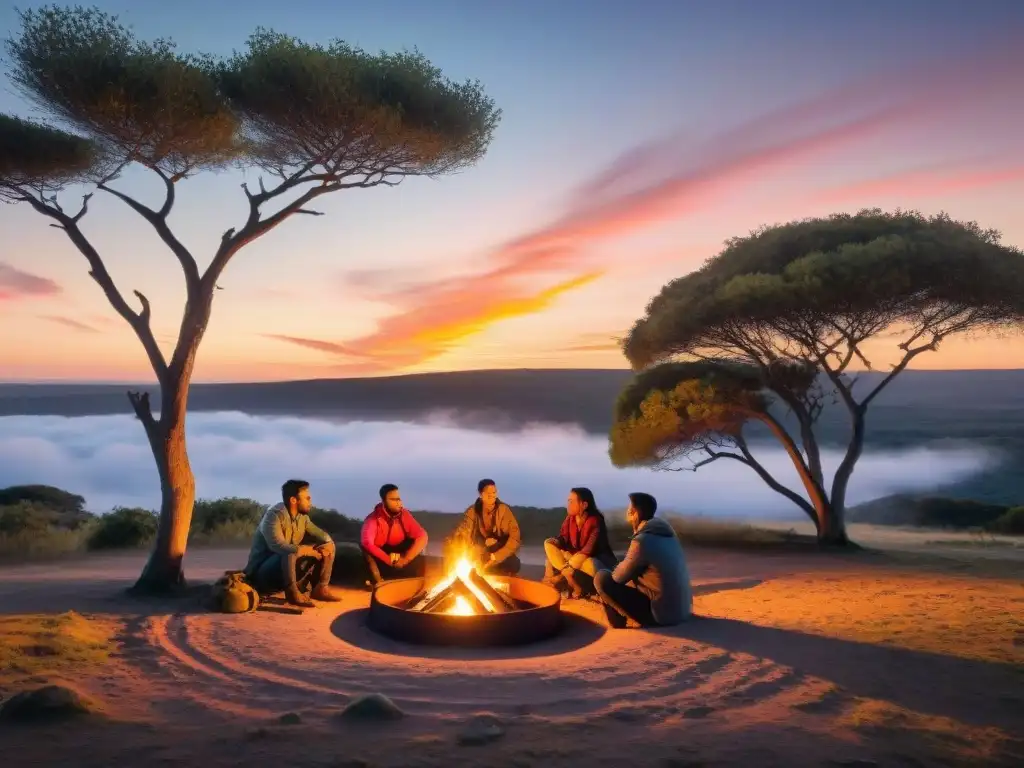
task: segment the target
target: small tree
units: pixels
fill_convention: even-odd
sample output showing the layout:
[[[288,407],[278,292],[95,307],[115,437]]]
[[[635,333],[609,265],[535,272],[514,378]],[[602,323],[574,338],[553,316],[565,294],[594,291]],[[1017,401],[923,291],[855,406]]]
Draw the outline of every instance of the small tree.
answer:
[[[928,218],[916,213],[865,210],[856,215],[837,215],[766,228],[727,242],[725,249],[695,272],[668,283],[631,330],[622,348],[638,374],[620,396],[610,439],[610,457],[617,466],[638,465],[694,469],[723,458],[748,465],[772,488],[809,514],[822,544],[847,544],[844,516],[848,484],[864,446],[866,415],[869,405],[917,356],[936,349],[943,340],[956,333],[1019,327],[1024,317],[1024,253],[1000,244],[999,233],[941,215]],[[826,484],[814,426],[828,399],[842,403],[850,416],[850,435],[845,454],[830,484]],[[783,446],[797,470],[804,492],[800,495],[777,481],[751,453],[748,436],[755,424],[767,429]],[[899,359],[873,387],[863,393],[847,370],[855,360],[871,370],[864,343],[894,334]],[[791,436],[774,407],[790,410],[798,427]]]
[[[144,347],[160,387],[159,413],[152,411],[147,393],[129,392],[129,399],[152,447],[161,483],[162,501],[154,550],[135,588],[140,591],[165,591],[185,584],[182,566],[196,489],[186,450],[185,421],[189,385],[198,349],[209,322],[215,286],[228,264],[240,250],[296,214],[320,214],[306,207],[320,196],[341,190],[397,184],[407,176],[439,176],[471,166],[485,154],[501,115],[478,82],[452,83],[419,52],[370,54],[339,41],[321,47],[261,28],[249,38],[247,49],[224,60],[179,53],[169,40],[141,41],[113,17],[94,9],[48,7],[20,13],[21,32],[7,41],[10,77],[19,90],[62,128],[0,115],[0,197],[28,205],[61,229],[88,262],[89,273]],[[56,193],[80,182],[115,198],[150,225],[182,267],[187,297],[174,349],[166,359],[150,327],[150,300],[137,290],[138,309],[132,308],[107,271],[99,250],[80,228],[92,193],[86,194],[76,211],[65,210]],[[250,210],[243,223],[226,230],[204,269],[167,223],[181,182],[195,175],[232,166],[257,169],[273,180],[273,185],[242,186]],[[131,163],[146,167],[160,179],[165,198],[153,208],[111,185]]]

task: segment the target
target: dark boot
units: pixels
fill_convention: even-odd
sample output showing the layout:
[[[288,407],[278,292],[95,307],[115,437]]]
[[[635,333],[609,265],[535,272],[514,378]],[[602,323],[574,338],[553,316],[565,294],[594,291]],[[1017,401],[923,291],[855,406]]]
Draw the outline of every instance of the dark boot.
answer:
[[[289,604],[304,608],[313,606],[315,604],[301,591],[295,583],[286,586],[284,591],[286,600]]]
[[[334,592],[328,584],[321,583],[314,587],[310,596],[313,600],[323,602],[342,602],[342,597]]]
[[[301,588],[298,577],[298,558],[295,553],[282,558],[282,569],[283,581],[285,585],[284,590],[286,601],[290,604],[302,607],[310,607],[314,605]]]

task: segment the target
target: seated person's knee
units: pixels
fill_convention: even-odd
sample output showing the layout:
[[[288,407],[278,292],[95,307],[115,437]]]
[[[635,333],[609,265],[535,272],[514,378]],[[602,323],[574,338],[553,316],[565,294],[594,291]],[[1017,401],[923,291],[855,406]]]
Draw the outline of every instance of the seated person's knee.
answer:
[[[612,580],[612,572],[608,570],[598,570],[593,579],[595,588],[599,591],[604,591],[604,590]]]

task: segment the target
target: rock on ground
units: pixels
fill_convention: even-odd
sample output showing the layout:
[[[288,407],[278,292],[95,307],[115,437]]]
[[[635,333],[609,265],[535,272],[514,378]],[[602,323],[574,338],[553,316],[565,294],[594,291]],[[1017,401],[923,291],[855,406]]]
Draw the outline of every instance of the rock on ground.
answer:
[[[458,734],[458,743],[464,745],[483,745],[499,739],[505,735],[505,731],[502,721],[496,716],[490,713],[481,713],[476,715],[465,724]]]
[[[90,713],[93,709],[84,698],[74,690],[58,685],[47,685],[31,690],[17,693],[0,704],[0,720],[21,721],[57,720]]]
[[[381,693],[372,693],[357,697],[347,704],[345,708],[339,713],[340,717],[347,719],[374,720],[395,720],[403,718],[406,714],[390,699]]]

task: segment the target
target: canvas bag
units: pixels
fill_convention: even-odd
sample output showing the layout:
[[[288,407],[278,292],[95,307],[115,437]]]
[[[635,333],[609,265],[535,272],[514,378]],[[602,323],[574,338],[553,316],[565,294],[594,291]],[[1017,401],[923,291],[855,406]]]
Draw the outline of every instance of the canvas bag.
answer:
[[[260,600],[257,591],[246,581],[244,571],[227,571],[214,584],[211,591],[211,608],[216,611],[227,613],[239,613],[252,612],[258,609]]]

